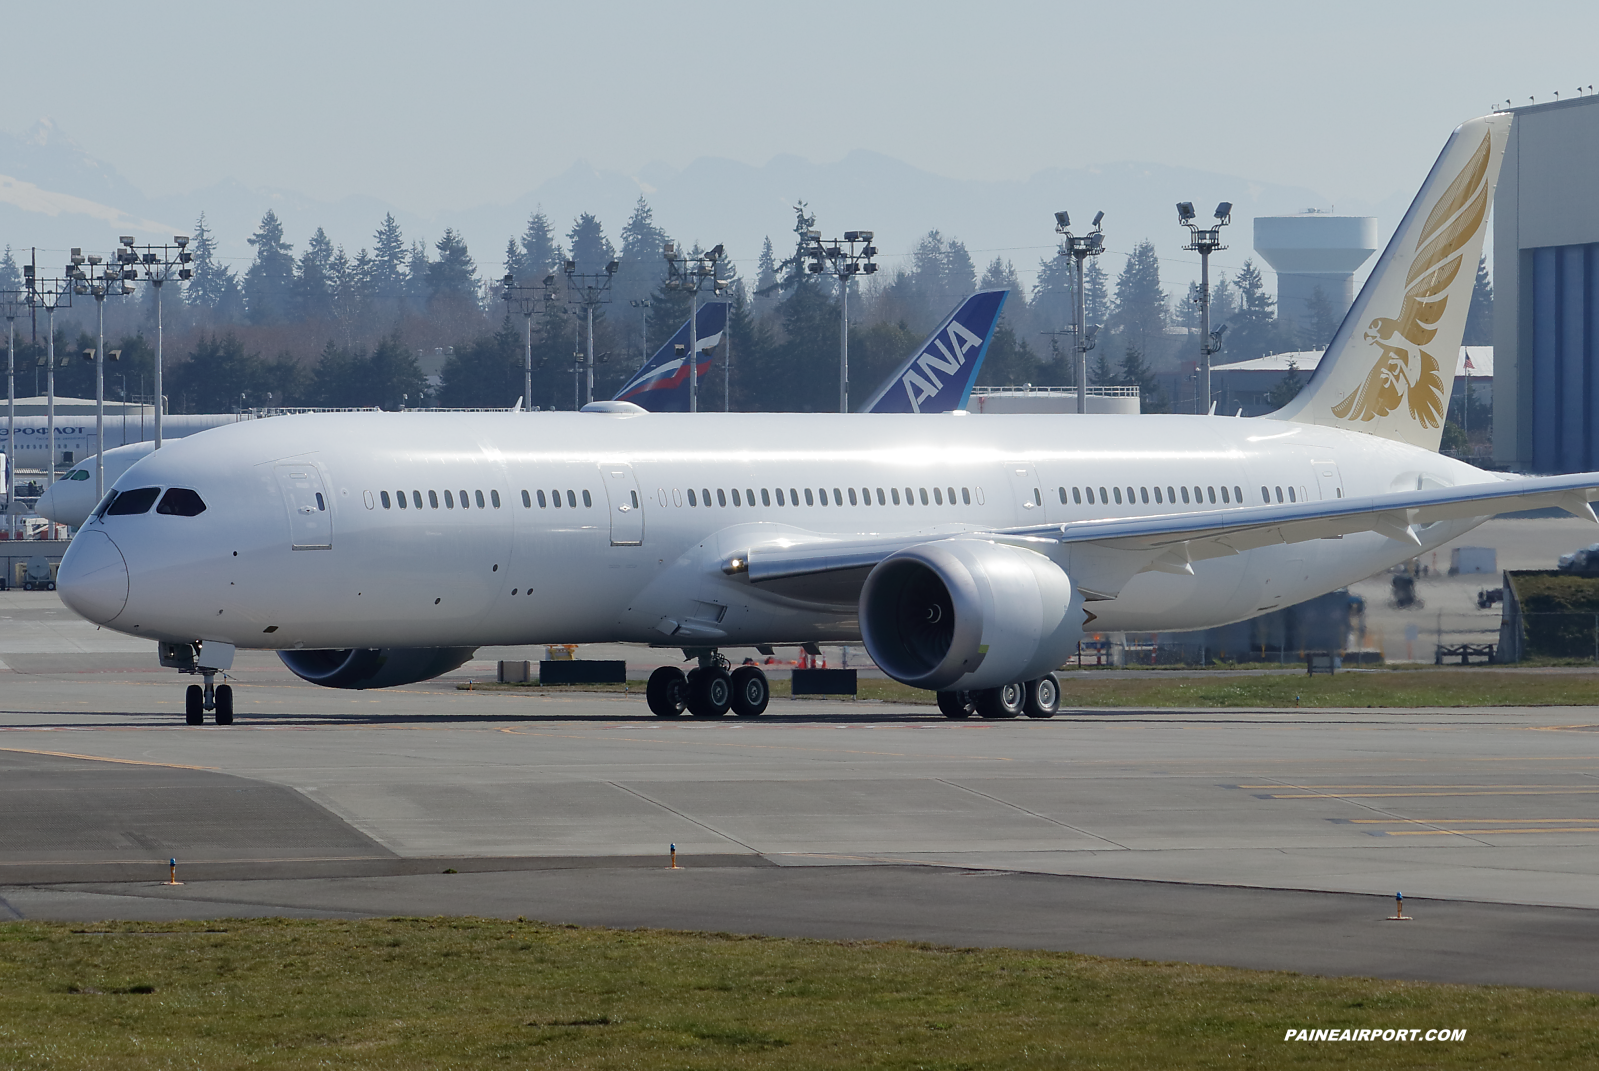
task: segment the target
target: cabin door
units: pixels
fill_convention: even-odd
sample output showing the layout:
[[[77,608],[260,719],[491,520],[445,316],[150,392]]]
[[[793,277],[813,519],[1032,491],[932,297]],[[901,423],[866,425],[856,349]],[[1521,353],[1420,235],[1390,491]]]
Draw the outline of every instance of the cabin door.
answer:
[[[642,546],[644,533],[644,517],[641,497],[635,475],[631,465],[624,463],[600,465],[600,469],[608,502],[610,521],[610,541],[612,546]]]
[[[292,549],[296,551],[332,549],[332,517],[329,498],[321,473],[315,465],[303,462],[276,464],[275,471],[288,513]]]

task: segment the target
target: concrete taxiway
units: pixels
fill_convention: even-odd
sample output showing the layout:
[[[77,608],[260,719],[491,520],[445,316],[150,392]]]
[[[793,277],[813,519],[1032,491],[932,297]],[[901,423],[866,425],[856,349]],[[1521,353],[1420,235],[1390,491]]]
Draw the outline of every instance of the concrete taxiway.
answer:
[[[229,728],[182,726],[180,679],[153,668],[151,651],[73,623],[50,595],[0,595],[0,848],[0,916],[75,918],[300,914],[483,913],[588,923],[1016,945],[1288,969],[1599,989],[1599,973],[1577,953],[1599,932],[1599,715],[1588,709],[1137,712],[1065,715],[1049,721],[947,722],[928,707],[778,700],[761,720],[658,721],[635,695],[458,691],[472,667],[434,683],[375,693],[326,691],[299,683],[271,656],[243,655],[235,672],[239,721]],[[62,615],[38,651],[13,638],[28,615]],[[1414,922],[1384,922],[1401,889]],[[174,855],[185,886],[159,886]],[[665,870],[669,843],[686,869]]]

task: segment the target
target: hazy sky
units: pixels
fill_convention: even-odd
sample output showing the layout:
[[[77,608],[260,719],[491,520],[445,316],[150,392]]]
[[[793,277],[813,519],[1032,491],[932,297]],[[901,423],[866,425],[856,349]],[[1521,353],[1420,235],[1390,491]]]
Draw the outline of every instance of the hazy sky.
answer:
[[[826,162],[867,147],[950,177],[1023,177],[1046,166],[1136,160],[1195,166],[1372,201],[1415,185],[1454,124],[1509,98],[1519,104],[1599,81],[1599,4],[1571,2],[1120,3],[811,1],[794,4],[276,2],[216,2],[9,8],[0,126],[19,133],[43,115],[151,195],[192,190],[225,178],[329,199],[362,192],[426,213],[508,201],[580,159],[628,173],[653,160],[679,166],[707,154],[758,164],[781,152]]]

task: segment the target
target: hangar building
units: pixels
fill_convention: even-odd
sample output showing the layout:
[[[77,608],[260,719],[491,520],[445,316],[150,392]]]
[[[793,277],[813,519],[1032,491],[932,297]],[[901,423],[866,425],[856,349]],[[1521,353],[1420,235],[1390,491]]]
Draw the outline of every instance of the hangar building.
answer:
[[[1494,204],[1493,254],[1495,379],[1494,384],[1494,459],[1524,472],[1557,473],[1599,470],[1599,200],[1593,183],[1599,174],[1599,95],[1588,94],[1567,100],[1512,109],[1514,117]]]

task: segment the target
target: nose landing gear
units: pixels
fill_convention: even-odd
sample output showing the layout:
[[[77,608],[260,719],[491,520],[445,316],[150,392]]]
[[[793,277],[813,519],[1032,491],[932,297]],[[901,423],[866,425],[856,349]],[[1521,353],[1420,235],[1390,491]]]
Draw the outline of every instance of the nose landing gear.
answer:
[[[162,643],[159,648],[160,662],[163,667],[176,669],[181,673],[202,675],[205,685],[191,684],[185,691],[185,723],[194,726],[203,724],[205,712],[213,712],[216,725],[232,725],[234,713],[233,690],[229,684],[214,685],[215,677],[227,667],[214,667],[198,665],[203,644],[176,644]],[[231,665],[232,648],[225,645],[218,645],[226,648],[226,662]]]

